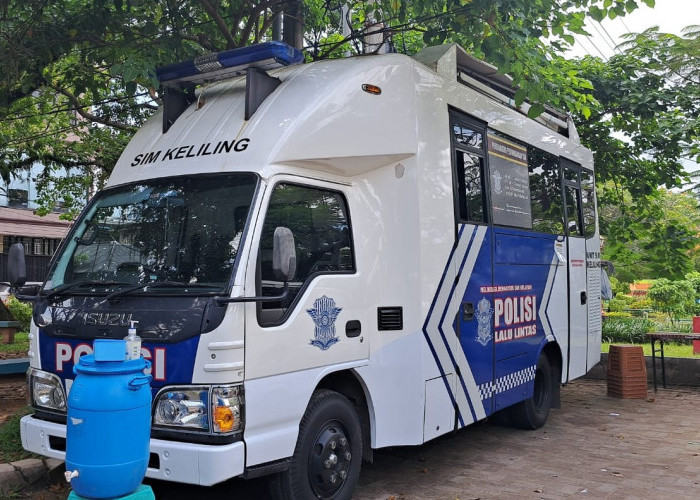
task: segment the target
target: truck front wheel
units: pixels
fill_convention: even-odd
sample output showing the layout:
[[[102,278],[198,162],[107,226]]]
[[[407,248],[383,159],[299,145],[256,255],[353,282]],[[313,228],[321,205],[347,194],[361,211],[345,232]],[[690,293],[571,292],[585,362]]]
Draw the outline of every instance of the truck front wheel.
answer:
[[[346,397],[336,392],[327,390],[319,390],[313,395],[300,424],[300,430],[292,462],[288,469],[271,478],[271,492],[274,498],[289,500],[304,500],[313,498],[339,500],[351,498],[359,477],[362,458],[362,437],[360,421],[354,406]]]

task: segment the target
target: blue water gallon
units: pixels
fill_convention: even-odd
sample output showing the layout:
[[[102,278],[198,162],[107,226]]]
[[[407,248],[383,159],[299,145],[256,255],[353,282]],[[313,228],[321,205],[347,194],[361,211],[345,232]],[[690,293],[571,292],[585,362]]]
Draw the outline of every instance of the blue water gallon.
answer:
[[[151,405],[150,375],[146,374],[151,364],[145,359],[124,360],[125,346],[124,341],[110,340],[96,340],[94,346],[95,354],[82,356],[74,369],[76,376],[68,396],[66,468],[73,490],[82,497],[97,499],[115,498],[130,494],[138,488],[146,472],[149,456]]]

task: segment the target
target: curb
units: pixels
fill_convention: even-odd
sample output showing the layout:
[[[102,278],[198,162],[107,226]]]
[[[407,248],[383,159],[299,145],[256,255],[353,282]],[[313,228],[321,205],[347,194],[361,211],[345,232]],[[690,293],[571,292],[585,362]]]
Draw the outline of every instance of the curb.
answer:
[[[666,377],[666,384],[672,386],[676,385],[681,386],[700,387],[700,359],[688,358],[679,358],[665,357]],[[602,353],[600,362],[592,368],[583,378],[597,380],[607,380],[607,367],[608,353]],[[645,356],[645,363],[647,374],[647,382],[653,384],[653,369],[651,356]],[[657,385],[661,387],[662,376],[660,359],[658,355],[656,358]]]
[[[9,496],[27,488],[43,479],[49,479],[55,471],[63,466],[64,462],[61,460],[53,458],[39,459],[26,459],[10,463],[0,464],[0,497]]]

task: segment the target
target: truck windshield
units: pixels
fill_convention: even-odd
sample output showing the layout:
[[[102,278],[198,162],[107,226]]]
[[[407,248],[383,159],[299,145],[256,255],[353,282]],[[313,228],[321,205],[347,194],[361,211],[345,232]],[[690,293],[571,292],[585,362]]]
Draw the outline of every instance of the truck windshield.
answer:
[[[54,295],[60,293],[114,293],[131,287],[134,292],[165,293],[196,293],[219,292],[227,290],[257,183],[257,177],[252,174],[237,174],[188,176],[149,180],[108,189],[98,194],[75,226],[70,238],[50,272],[43,292]],[[137,288],[150,283],[155,286]]]

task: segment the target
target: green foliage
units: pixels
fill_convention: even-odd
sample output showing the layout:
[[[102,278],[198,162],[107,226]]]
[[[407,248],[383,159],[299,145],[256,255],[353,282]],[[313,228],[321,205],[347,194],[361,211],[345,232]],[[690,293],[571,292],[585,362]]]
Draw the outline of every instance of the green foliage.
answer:
[[[700,314],[700,303],[698,303],[700,300],[700,272],[696,271],[693,271],[685,276],[686,280],[690,283],[694,290],[694,303],[690,311],[694,315]]]
[[[614,343],[642,343],[646,340],[645,333],[655,331],[655,323],[649,319],[632,317],[608,317],[603,321],[602,332],[602,339],[607,342]]]
[[[613,276],[609,276],[614,297],[617,293],[625,294],[629,293],[629,283],[621,282],[617,277]]]
[[[633,297],[633,300],[629,304],[629,309],[636,309],[640,310],[645,309],[651,309],[653,305],[652,300],[648,297]]]
[[[664,342],[665,358],[698,358],[698,355],[694,355],[692,345],[687,343],[674,343],[672,342],[668,343]],[[645,356],[651,356],[651,347],[650,343],[641,344]],[[608,353],[609,351],[610,344],[604,342],[601,346],[601,352]]]
[[[13,342],[8,344],[0,343],[0,353],[3,353],[3,358],[15,359],[16,358],[23,358],[27,357],[30,343],[28,338],[29,334],[27,331],[16,332]]]
[[[516,102],[531,101],[530,115],[539,113],[549,104],[589,117],[595,104],[591,83],[576,65],[560,64],[564,51],[574,43],[573,34],[585,34],[585,18],[616,18],[652,0],[579,0],[561,5],[549,0],[459,0],[391,0],[332,2],[324,0],[234,0],[217,2],[197,0],[139,2],[119,0],[61,0],[50,2],[30,0],[23,2],[4,2],[0,14],[0,138],[0,176],[7,180],[17,171],[38,162],[47,167],[40,179],[43,211],[50,210],[58,202],[75,209],[86,184],[103,182],[132,134],[160,104],[153,68],[204,54],[270,40],[274,21],[281,11],[303,23],[304,47],[308,61],[372,51],[363,41],[368,32],[390,33],[396,50],[411,54],[428,45],[456,42],[513,77],[520,89],[515,96]],[[342,32],[340,5],[347,5],[349,34]],[[62,181],[54,173],[60,166],[71,171],[70,179]]]
[[[612,300],[607,301],[606,306],[607,310],[611,312],[620,312],[624,310],[629,308],[630,303],[627,299],[625,295],[621,294],[617,294]]]
[[[624,318],[632,318],[632,314],[628,312],[617,311],[614,311],[610,312],[606,312],[605,315],[605,320],[611,319]]]
[[[20,420],[22,416],[31,413],[31,409],[28,406],[19,410],[7,421],[0,425],[0,463],[8,463],[28,458],[32,458],[37,456],[24,450],[21,443],[20,432]]]
[[[694,290],[692,284],[686,280],[682,280],[672,281],[665,278],[662,278],[655,281],[648,291],[648,296],[660,310],[667,313],[673,325],[680,316],[691,310],[694,304]]]
[[[13,296],[9,296],[6,302],[6,305],[16,320],[21,323],[20,331],[25,332],[29,332],[32,315],[32,305],[29,303],[21,302]]]
[[[693,269],[693,253],[700,242],[700,212],[697,201],[693,197],[686,194],[673,193],[662,189],[649,192],[646,197],[635,197],[621,187],[610,181],[599,186],[598,192],[601,233],[606,237],[603,252],[604,258],[613,261],[615,265],[616,277],[623,282],[632,282],[642,277],[681,279]]]

